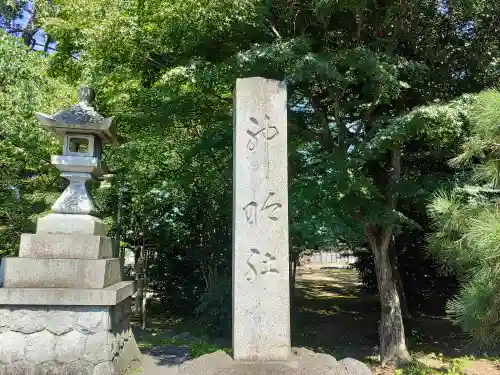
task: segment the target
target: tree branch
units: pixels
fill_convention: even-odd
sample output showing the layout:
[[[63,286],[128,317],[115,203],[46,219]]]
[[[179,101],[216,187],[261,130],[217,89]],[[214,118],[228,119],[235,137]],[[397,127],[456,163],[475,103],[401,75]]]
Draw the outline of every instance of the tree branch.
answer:
[[[401,146],[398,141],[393,147],[391,151],[391,167],[389,183],[389,196],[388,203],[391,210],[395,210],[397,202],[396,186],[399,182],[401,174]]]
[[[269,23],[270,28],[272,32],[273,32],[276,37],[276,38],[280,40],[281,39],[281,35],[280,34],[277,30],[273,24],[270,20],[267,20]]]
[[[379,103],[379,101],[381,90],[379,86],[376,90],[375,94],[369,107],[363,116],[363,122],[368,122]]]
[[[373,228],[371,224],[367,223],[364,227],[365,237],[368,243],[372,250],[374,250],[377,248],[377,244],[376,237],[375,233],[373,233]]]
[[[388,195],[387,199],[388,205],[392,215],[396,212],[397,198],[396,187],[399,182],[401,174],[401,146],[398,141],[393,147],[391,151],[391,167],[388,185]],[[384,235],[382,239],[382,245],[388,247],[393,234],[394,223],[392,223],[386,227],[384,231]]]
[[[288,127],[305,138],[310,141],[320,141],[321,139],[321,135],[315,132],[308,129],[304,128],[301,127],[289,120],[288,121]]]
[[[339,145],[344,145],[346,141],[347,132],[348,132],[347,128],[343,122],[340,116],[340,101],[336,96],[334,99],[334,107],[335,121],[338,128],[338,141]]]
[[[362,10],[360,6],[359,5],[356,9],[356,16],[357,20],[356,29],[356,38],[359,44],[360,42],[361,44],[361,34],[363,26],[363,15]]]
[[[309,102],[311,106],[314,110],[317,116],[319,117],[322,124],[322,129],[323,129],[321,137],[322,144],[327,150],[332,151],[333,147],[332,135],[329,126],[329,122],[327,117],[324,112],[320,109],[319,105],[313,96],[309,96]]]

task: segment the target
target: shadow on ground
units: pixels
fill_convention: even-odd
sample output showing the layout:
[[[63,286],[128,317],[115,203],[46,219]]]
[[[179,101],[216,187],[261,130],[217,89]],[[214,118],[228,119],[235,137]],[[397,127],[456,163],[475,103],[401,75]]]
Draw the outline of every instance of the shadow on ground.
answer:
[[[362,360],[375,353],[378,339],[377,329],[378,309],[377,298],[362,292],[356,273],[349,269],[317,268],[300,268],[298,272],[294,307],[292,315],[292,340],[294,346],[307,347],[317,352],[322,352],[334,355],[336,358],[351,357]]]
[[[368,363],[378,355],[378,324],[380,313],[378,297],[362,291],[360,282],[355,271],[350,269],[339,269],[327,267],[319,268],[306,267],[298,269],[292,324],[292,333],[293,345],[307,347],[315,351],[328,353],[338,358],[351,357]],[[456,357],[469,354],[466,338],[451,321],[443,317],[420,316],[404,323],[410,351],[414,353],[441,353],[446,357]]]

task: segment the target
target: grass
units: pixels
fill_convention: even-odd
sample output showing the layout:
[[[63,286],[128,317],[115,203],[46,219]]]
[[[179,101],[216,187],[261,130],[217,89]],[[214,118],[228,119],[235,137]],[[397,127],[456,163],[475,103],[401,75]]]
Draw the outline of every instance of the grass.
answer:
[[[228,347],[221,347],[217,345],[206,336],[191,338],[183,338],[175,337],[176,333],[169,329],[162,329],[163,324],[158,322],[155,323],[154,328],[146,330],[135,330],[136,339],[139,349],[143,350],[157,347],[178,346],[188,346],[190,349],[192,358],[196,358],[202,355],[211,353],[218,350],[222,350],[232,355],[232,348]]]
[[[467,375],[466,370],[474,359],[474,357],[466,356],[451,359],[445,359],[441,353],[436,359],[441,362],[442,365],[438,368],[432,367],[423,363],[418,360],[415,360],[394,371],[394,375]]]

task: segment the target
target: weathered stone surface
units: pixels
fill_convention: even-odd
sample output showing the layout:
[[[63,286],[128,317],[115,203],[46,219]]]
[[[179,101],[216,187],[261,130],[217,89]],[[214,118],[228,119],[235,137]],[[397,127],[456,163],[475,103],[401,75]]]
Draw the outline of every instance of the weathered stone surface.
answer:
[[[125,342],[123,348],[115,358],[118,365],[118,371],[123,372],[128,368],[132,362],[142,362],[142,355],[138,348],[137,344],[133,335],[131,335],[130,339]]]
[[[338,363],[335,358],[329,355],[322,353],[316,353],[310,350],[303,348],[294,348],[293,353],[294,357],[298,358],[301,363],[306,364],[312,371],[315,367],[319,370],[329,368],[333,370],[337,367]]]
[[[34,364],[37,365],[47,361],[53,360],[56,357],[55,348],[57,340],[57,336],[47,331],[42,331],[28,335],[27,334],[26,340],[25,359]]]
[[[4,287],[40,288],[104,288],[121,281],[121,267],[119,259],[102,259],[98,260],[80,259],[47,259],[25,258],[2,258],[2,267],[4,270]]]
[[[111,361],[113,358],[113,335],[109,332],[101,332],[93,334],[87,336],[84,359],[94,364],[97,364],[106,361]]]
[[[55,361],[49,361],[37,365],[35,368],[34,375],[57,375],[61,374],[60,369],[56,363]]]
[[[133,360],[130,364],[129,370],[128,371],[130,375],[135,375],[140,374],[140,369],[141,371],[143,367],[141,361],[135,360]],[[162,374],[160,375],[177,375],[177,372],[173,373],[169,371],[167,372],[162,372]]]
[[[35,366],[32,364],[28,362],[24,361],[16,361],[18,362],[11,363],[2,367],[0,365],[0,375],[34,375],[35,373]]]
[[[132,307],[132,300],[131,298],[127,298],[115,306],[112,306],[110,311],[111,317],[111,323],[112,325],[116,325],[124,321],[124,319],[125,319],[131,315]]]
[[[339,368],[343,361],[338,362],[332,357],[325,354],[315,353],[309,350],[300,348],[302,349],[294,349],[293,354],[287,361],[283,361],[267,362],[263,361],[241,362],[234,362],[232,357],[221,351],[205,355],[190,361],[186,362],[179,367],[178,375],[344,375]],[[365,365],[351,362],[355,360],[348,359],[345,363],[349,363],[344,367],[349,367],[348,375],[373,375]]]
[[[81,306],[65,307],[57,307],[47,313],[46,309],[38,306],[17,308],[12,306],[9,308],[1,307],[2,316],[11,316],[6,323],[10,324],[13,319],[27,316],[43,325],[54,325],[53,330],[58,332],[65,331],[57,335],[47,329],[29,334],[24,334],[20,332],[6,331],[0,335],[0,370],[9,364],[9,369],[15,373],[22,373],[22,365],[26,362],[30,373],[59,375],[76,374],[93,374],[94,366],[106,361],[114,365],[112,375],[120,375],[129,371],[132,363],[141,361],[142,357],[128,323],[128,318],[124,318],[122,330],[111,326],[111,308],[107,306],[99,307],[85,307]],[[58,326],[49,320],[51,316],[55,319],[68,319],[67,322]],[[73,325],[70,331],[66,331],[72,319]]]
[[[46,329],[56,335],[61,335],[68,332],[72,330],[76,323],[76,318],[75,311],[64,307],[57,307],[50,310],[50,320],[49,318],[46,325]]]
[[[96,217],[88,215],[75,215],[51,213],[37,220],[37,233],[49,233],[72,234],[78,233],[83,234],[87,234],[99,236],[106,236],[106,232],[104,222],[100,219]]]
[[[55,351],[57,355],[56,360],[63,363],[70,363],[76,360],[83,358],[85,354],[85,350],[87,338],[87,335],[77,331],[72,331],[61,336],[57,342]]]
[[[115,373],[110,362],[104,362],[95,366],[92,375],[114,375]]]
[[[102,175],[102,171],[100,167],[100,162],[98,158],[90,156],[83,156],[65,155],[61,156],[51,155],[51,163],[62,172],[61,176],[70,181],[61,195],[51,207],[52,213],[78,215],[89,215],[98,216],[98,212],[90,193],[87,188],[87,183]]]
[[[36,118],[47,131],[55,133],[61,137],[70,131],[74,132],[83,132],[98,135],[103,143],[111,142],[115,143],[117,142],[114,128],[112,118],[105,118],[95,110],[92,106],[95,96],[94,90],[87,86],[80,86],[78,90],[78,103],[73,105],[69,108],[59,111],[52,115],[35,112]]]
[[[82,360],[78,360],[68,364],[64,364],[61,368],[61,375],[93,375],[93,373],[94,365],[91,363],[87,361]]]
[[[11,313],[11,311],[7,308],[2,308],[0,305],[0,328],[4,327],[8,325],[9,317]]]
[[[134,281],[122,281],[103,289],[81,289],[59,288],[0,288],[0,309],[8,305],[41,305],[64,306],[112,306],[131,296],[134,291]]]
[[[86,234],[67,234],[39,233],[37,234],[22,234],[19,253],[19,258],[47,258],[70,259],[104,259],[113,257],[112,239],[108,237],[90,235]]]
[[[231,370],[234,366],[234,362],[232,358],[226,353],[222,351],[219,351],[206,355],[201,356],[191,361],[186,362],[179,367],[179,375],[196,375],[200,374],[209,375],[214,374],[220,370]]]
[[[48,320],[46,308],[40,307],[31,307],[33,308],[13,309],[11,310],[11,314],[9,318],[9,323],[8,325],[12,331],[28,334],[32,333],[39,332],[45,329],[46,324]]]
[[[363,363],[359,361],[352,358],[346,358],[338,362],[337,371],[338,375],[372,375],[371,370]]]
[[[108,307],[88,307],[83,310],[75,312],[76,318],[76,324],[75,329],[76,329],[84,333],[93,333],[107,331],[111,329],[110,310]]]
[[[285,360],[291,355],[289,302],[288,221],[287,144],[287,127],[286,86],[280,82],[257,77],[237,80],[234,98],[235,106],[233,192],[234,201],[233,220],[233,349],[235,360]]]
[[[24,354],[26,347],[26,337],[23,333],[8,331],[0,334],[0,363],[10,364],[14,362],[24,360]]]

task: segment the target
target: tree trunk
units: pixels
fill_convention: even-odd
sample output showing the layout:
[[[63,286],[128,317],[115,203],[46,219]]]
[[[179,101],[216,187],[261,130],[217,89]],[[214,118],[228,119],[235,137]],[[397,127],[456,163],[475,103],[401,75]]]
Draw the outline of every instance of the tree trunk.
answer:
[[[144,330],[147,328],[147,307],[148,297],[148,293],[146,292],[143,297],[142,304],[141,325],[141,329]]]
[[[397,193],[395,188],[399,181],[401,164],[401,149],[399,144],[395,144],[391,151],[391,167],[388,185],[387,204],[388,212],[395,217],[390,219],[390,222],[383,225],[371,223],[368,223],[365,228],[365,232],[366,238],[373,252],[375,269],[376,274],[381,307],[381,317],[379,326],[380,346],[380,358],[383,366],[390,361],[406,361],[410,358],[406,345],[405,335],[397,284],[395,280],[389,252],[389,248],[392,238],[394,226],[397,200]]]
[[[388,361],[397,360],[408,360],[409,354],[406,345],[405,335],[399,297],[396,283],[393,276],[392,269],[389,257],[388,246],[383,242],[372,247],[374,258],[375,270],[377,278],[381,309],[381,317],[379,326],[380,346],[380,356],[382,365],[385,365]]]
[[[297,256],[294,250],[293,244],[291,236],[290,236],[288,240],[289,242],[289,281],[290,299],[292,304],[293,298],[294,300],[295,280],[296,270],[297,260]]]
[[[396,241],[392,240],[389,249],[389,253],[391,265],[392,270],[394,279],[397,287],[403,319],[411,319],[411,313],[410,313],[406,296],[403,283],[399,269],[397,256],[395,246],[395,242]]]
[[[297,262],[296,258],[292,256],[290,259],[289,264],[289,281],[290,289],[289,287],[290,297],[289,295],[290,301],[290,310],[291,316],[295,316],[295,292],[296,272]]]
[[[142,250],[142,246],[138,246],[135,256],[135,275],[136,287],[135,306],[135,310],[139,317],[142,317],[142,311],[143,289],[143,268],[144,264]]]
[[[143,295],[143,281],[142,274],[136,274],[136,282],[137,288],[136,292],[135,305],[135,310],[139,317],[142,317],[142,313],[143,313],[142,309]]]
[[[296,258],[292,259],[291,259],[289,263],[290,269],[289,268],[290,274],[290,292],[293,296],[294,289],[295,291],[296,278],[297,262],[298,262]]]

